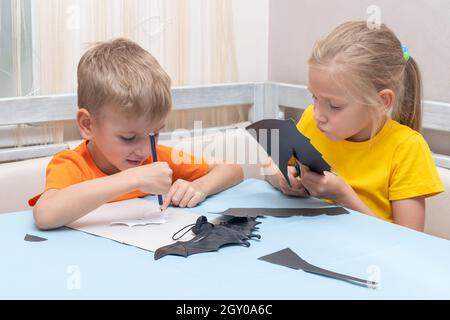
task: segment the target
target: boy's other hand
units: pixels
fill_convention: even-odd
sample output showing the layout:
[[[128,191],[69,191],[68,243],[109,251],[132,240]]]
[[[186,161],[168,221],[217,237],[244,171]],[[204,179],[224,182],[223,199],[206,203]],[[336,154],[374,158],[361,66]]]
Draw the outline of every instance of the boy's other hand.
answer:
[[[195,181],[191,182],[185,180],[179,179],[172,185],[169,191],[164,198],[164,202],[161,208],[165,210],[170,204],[183,208],[187,207],[190,208],[194,207],[206,199],[206,193],[202,188],[201,184]]]
[[[137,189],[144,193],[148,193],[156,195],[161,194],[166,194],[169,190],[172,184],[172,170],[166,162],[156,162],[154,163],[145,165],[126,170],[127,174],[133,176],[131,177],[137,181]]]

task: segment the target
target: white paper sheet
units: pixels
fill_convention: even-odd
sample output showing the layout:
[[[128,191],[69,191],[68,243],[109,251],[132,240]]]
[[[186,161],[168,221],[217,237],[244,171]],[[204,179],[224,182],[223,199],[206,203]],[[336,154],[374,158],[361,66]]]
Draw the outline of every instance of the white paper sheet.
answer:
[[[158,204],[142,199],[134,199],[118,202],[105,204],[78,220],[69,225],[67,227],[110,239],[147,250],[154,251],[160,247],[173,243],[172,236],[178,231],[187,225],[195,223],[199,215],[184,211],[178,208],[169,208],[162,212],[163,217],[167,222],[159,225],[153,224],[142,226],[135,226],[130,228],[128,225],[111,225],[112,222],[140,220],[144,220],[153,217],[154,219],[156,213],[160,212]],[[195,235],[191,232],[182,237],[181,241],[186,241],[190,239]]]

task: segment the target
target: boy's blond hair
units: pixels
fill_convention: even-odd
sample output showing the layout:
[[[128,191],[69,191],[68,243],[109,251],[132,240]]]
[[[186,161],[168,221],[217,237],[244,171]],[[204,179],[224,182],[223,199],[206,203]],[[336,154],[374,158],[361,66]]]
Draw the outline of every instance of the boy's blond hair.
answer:
[[[345,74],[350,86],[349,91],[359,102],[369,106],[381,105],[382,101],[377,93],[384,89],[391,89],[396,95],[391,115],[393,119],[418,131],[421,129],[421,103],[422,89],[420,72],[418,66],[413,58],[405,59],[403,53],[402,44],[393,32],[383,24],[376,28],[369,28],[365,21],[351,21],[343,24],[334,29],[330,34],[316,43],[309,61],[310,66],[329,69],[335,74]],[[335,81],[338,86],[339,81]]]
[[[151,54],[135,43],[126,39],[120,38],[107,42],[97,43],[86,52],[81,59],[78,66],[78,107],[86,109],[94,115],[99,115],[101,110],[106,106],[121,110],[131,116],[147,116],[157,119],[161,119],[169,113],[172,106],[170,78],[157,61]]]

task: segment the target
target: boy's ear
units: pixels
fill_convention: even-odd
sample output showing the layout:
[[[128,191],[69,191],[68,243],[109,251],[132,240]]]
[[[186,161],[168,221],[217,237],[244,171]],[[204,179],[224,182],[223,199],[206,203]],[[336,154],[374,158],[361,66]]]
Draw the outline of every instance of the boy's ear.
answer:
[[[384,89],[379,92],[379,93],[382,103],[382,108],[384,113],[386,113],[390,111],[394,104],[395,98],[396,98],[395,94],[392,90],[388,89]]]
[[[93,136],[93,120],[92,116],[87,109],[82,108],[78,110],[76,119],[78,127],[80,131],[80,133],[83,139],[88,140],[92,140]]]

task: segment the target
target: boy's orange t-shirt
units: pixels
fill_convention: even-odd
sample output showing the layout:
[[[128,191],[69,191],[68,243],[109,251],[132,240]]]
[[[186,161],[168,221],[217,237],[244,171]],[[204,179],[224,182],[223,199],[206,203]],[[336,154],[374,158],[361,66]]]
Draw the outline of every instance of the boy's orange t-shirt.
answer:
[[[52,189],[62,189],[75,184],[90,180],[108,176],[97,167],[87,147],[87,140],[73,150],[65,150],[56,154],[47,166],[45,191]],[[167,162],[173,173],[172,178],[174,182],[179,179],[193,181],[207,174],[209,166],[205,159],[191,155],[170,147],[158,145],[157,150],[158,161],[163,162]],[[116,198],[111,201],[112,202],[148,196],[148,194],[138,191],[134,191]],[[29,206],[34,206],[37,202],[42,194],[42,193],[28,200]],[[151,155],[143,164],[149,164],[153,162]]]

